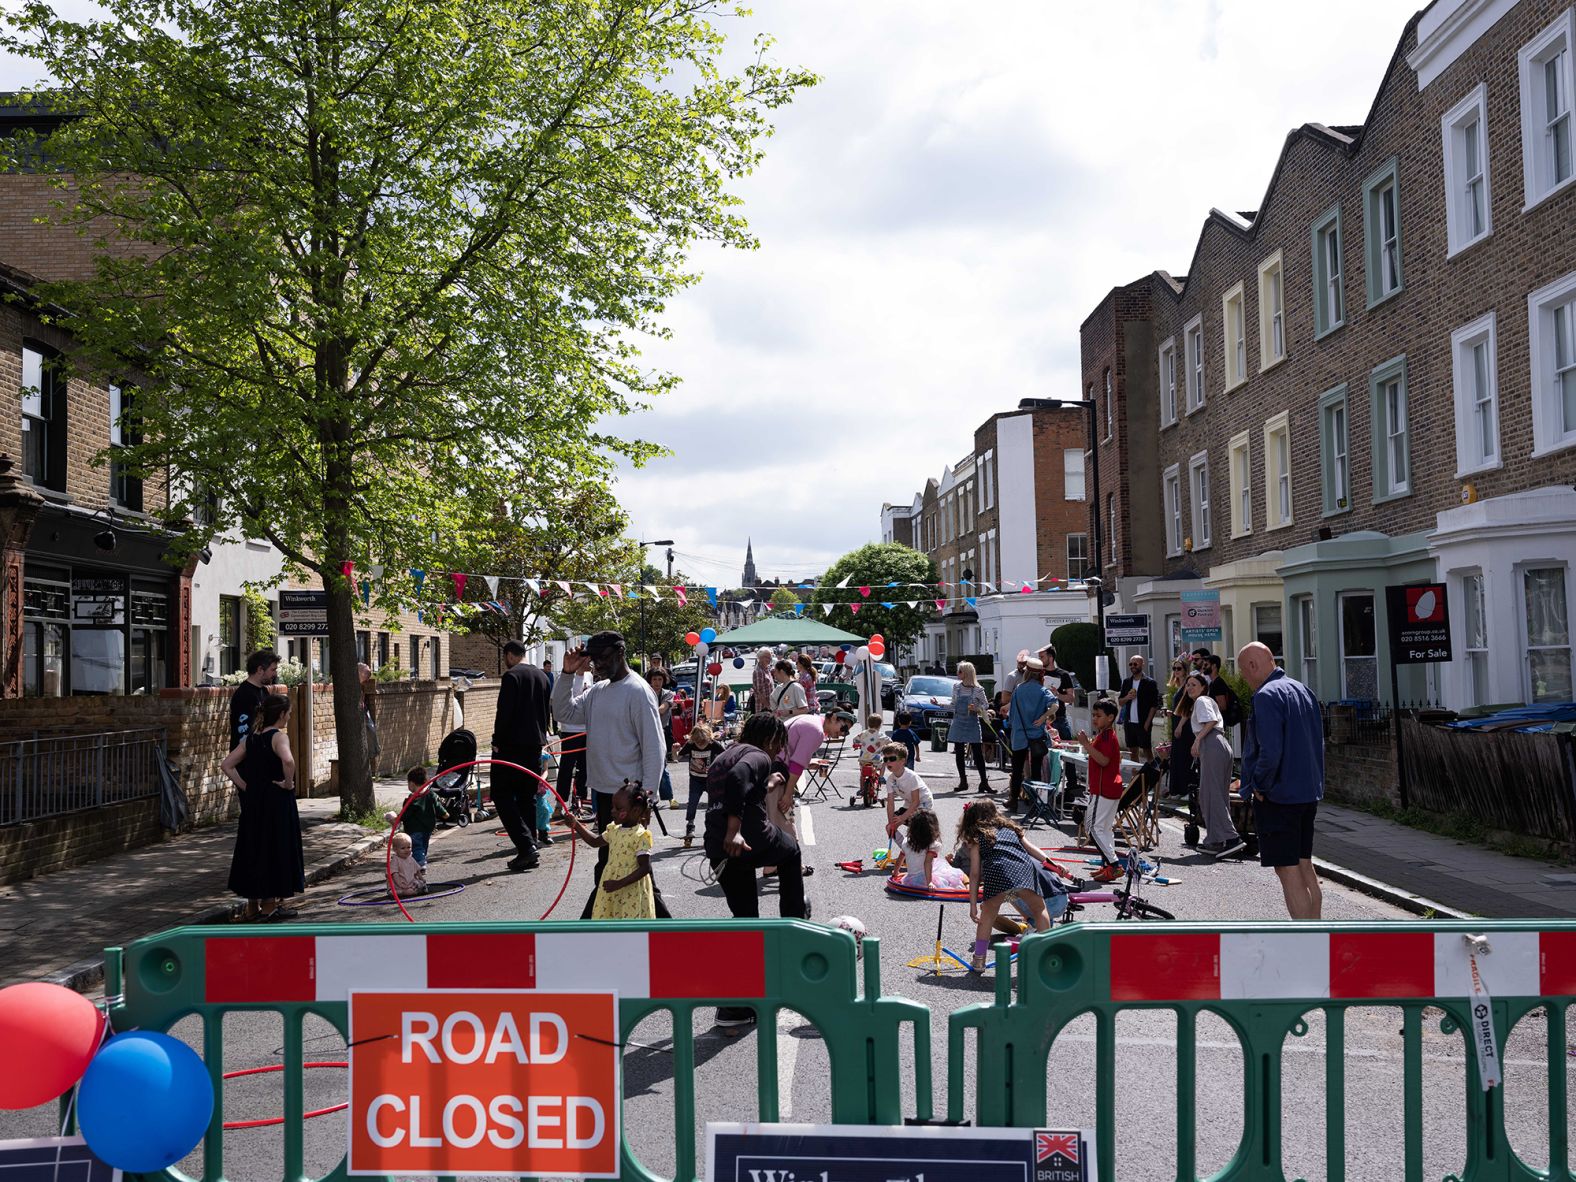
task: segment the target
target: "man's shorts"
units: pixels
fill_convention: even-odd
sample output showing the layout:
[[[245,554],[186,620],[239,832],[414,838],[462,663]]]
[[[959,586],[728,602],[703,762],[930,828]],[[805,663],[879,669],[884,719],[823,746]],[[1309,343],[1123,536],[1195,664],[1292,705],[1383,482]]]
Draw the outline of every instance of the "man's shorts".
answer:
[[[1255,800],[1253,807],[1260,862],[1263,867],[1289,867],[1313,856],[1315,818],[1318,805],[1316,801],[1292,804]]]
[[[1123,723],[1124,745],[1129,750],[1140,749],[1151,751],[1153,742],[1149,729],[1140,724],[1130,723]]]

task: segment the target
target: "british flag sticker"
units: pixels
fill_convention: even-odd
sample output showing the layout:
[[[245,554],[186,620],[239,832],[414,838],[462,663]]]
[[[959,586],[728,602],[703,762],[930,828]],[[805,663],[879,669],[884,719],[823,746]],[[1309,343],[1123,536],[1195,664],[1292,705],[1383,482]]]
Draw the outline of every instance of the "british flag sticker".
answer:
[[[1037,1130],[1034,1134],[1036,1182],[1087,1182],[1092,1177],[1090,1156],[1085,1135],[1077,1130]]]

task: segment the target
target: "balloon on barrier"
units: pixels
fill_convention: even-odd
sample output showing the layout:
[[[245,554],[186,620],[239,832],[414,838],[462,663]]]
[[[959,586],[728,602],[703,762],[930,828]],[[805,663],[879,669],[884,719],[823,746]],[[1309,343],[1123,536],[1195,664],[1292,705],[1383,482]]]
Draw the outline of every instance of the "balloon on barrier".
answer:
[[[102,1039],[103,1017],[90,1000],[71,989],[43,982],[27,982],[0,989],[0,1045],[17,1069],[0,1073],[0,1109],[24,1109],[45,1104],[66,1092],[83,1077]]]
[[[840,650],[845,653],[851,652],[853,648],[852,644],[845,643],[840,646]]]
[[[866,646],[861,646],[855,653],[856,659],[861,662],[867,660],[870,654],[870,649]]]
[[[702,642],[709,644],[715,641],[717,634],[714,628],[708,627],[700,631],[699,638]]]
[[[714,662],[707,667],[707,671],[710,676],[715,676],[720,675],[723,670],[723,665],[719,662]]]
[[[102,1161],[129,1173],[152,1173],[166,1169],[186,1156],[201,1142],[213,1114],[214,1094],[208,1071],[201,1058],[189,1046],[161,1032],[131,1031],[111,1038],[90,1064],[78,1091],[78,1122],[87,1144]]]
[[[709,643],[702,641],[698,641],[694,646],[696,654],[698,658],[704,658],[709,651]]]
[[[871,657],[878,659],[885,655],[885,645],[879,642],[873,641],[868,645],[868,650]]]
[[[693,631],[685,633],[684,642],[688,645],[693,646],[699,644],[701,639],[698,633]]]
[[[742,669],[745,664],[745,660],[741,657],[737,656],[733,658],[733,667],[737,669]]]
[[[877,633],[870,636],[870,642],[873,644],[884,644],[884,635]]]

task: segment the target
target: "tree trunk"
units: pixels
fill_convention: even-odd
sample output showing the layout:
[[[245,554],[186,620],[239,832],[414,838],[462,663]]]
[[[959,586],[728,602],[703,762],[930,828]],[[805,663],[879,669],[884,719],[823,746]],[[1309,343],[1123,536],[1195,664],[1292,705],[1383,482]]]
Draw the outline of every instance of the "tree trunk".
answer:
[[[352,586],[347,580],[325,572],[324,582],[327,589],[330,668],[332,672],[335,728],[338,745],[341,809],[348,815],[364,815],[374,808],[373,782],[355,643],[355,620]]]

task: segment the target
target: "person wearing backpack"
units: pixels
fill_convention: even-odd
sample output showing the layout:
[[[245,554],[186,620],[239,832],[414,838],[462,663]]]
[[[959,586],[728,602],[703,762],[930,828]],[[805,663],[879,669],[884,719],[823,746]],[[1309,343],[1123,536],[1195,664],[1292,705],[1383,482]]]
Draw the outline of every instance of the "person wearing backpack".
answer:
[[[1213,653],[1204,655],[1204,669],[1209,677],[1208,695],[1216,702],[1222,716],[1224,729],[1227,732],[1241,724],[1243,720],[1240,701],[1231,685],[1224,679],[1221,673],[1222,665],[1221,658]]]

